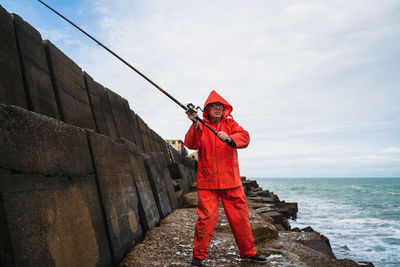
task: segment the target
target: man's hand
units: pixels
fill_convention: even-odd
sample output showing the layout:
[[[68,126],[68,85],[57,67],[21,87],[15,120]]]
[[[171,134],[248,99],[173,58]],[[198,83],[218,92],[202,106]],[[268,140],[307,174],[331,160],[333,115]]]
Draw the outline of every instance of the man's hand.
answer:
[[[230,142],[232,140],[225,132],[221,131],[222,132],[218,132],[217,136],[223,141],[228,141]]]
[[[196,118],[198,114],[196,113],[198,112],[192,112],[188,110],[187,109],[186,113],[188,117],[193,123],[194,128],[197,130],[199,129],[198,120]]]

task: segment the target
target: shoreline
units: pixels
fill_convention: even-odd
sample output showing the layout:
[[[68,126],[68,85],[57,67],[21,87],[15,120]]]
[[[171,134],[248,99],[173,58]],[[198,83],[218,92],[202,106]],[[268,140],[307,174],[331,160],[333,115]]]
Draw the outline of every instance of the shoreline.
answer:
[[[356,262],[350,259],[337,259],[332,250],[328,238],[315,231],[310,227],[292,229],[288,220],[297,216],[297,203],[290,203],[280,200],[277,195],[261,188],[255,180],[248,180],[242,176],[242,182],[248,201],[250,221],[258,253],[267,257],[268,261],[264,266],[347,266],[375,266],[369,262]],[[184,204],[183,208],[176,210],[162,220],[160,226],[151,229],[146,235],[145,239],[128,253],[120,264],[121,267],[136,266],[189,266],[191,258],[194,227],[197,217],[196,209],[197,203],[197,192],[192,184],[192,191],[184,196]],[[241,260],[237,250],[236,245],[224,212],[220,205],[220,216],[214,231],[214,235],[209,247],[209,258],[204,262],[204,266],[254,266],[255,264]]]

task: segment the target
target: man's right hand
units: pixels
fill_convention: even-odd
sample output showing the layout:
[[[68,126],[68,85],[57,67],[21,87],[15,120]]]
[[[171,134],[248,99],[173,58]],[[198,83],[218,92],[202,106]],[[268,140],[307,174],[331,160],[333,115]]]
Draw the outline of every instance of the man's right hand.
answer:
[[[193,123],[194,128],[195,128],[197,131],[199,127],[198,124],[198,120],[196,118],[198,114],[197,112],[192,112],[188,110],[187,109],[186,113],[188,117]]]

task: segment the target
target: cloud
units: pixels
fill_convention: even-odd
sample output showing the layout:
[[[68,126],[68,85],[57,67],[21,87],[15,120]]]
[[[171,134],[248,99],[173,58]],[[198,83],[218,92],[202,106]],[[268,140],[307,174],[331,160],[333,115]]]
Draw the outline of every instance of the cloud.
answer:
[[[304,176],[355,175],[400,175],[396,156],[400,145],[398,134],[400,127],[399,91],[400,53],[400,18],[397,14],[400,7],[398,1],[357,0],[345,3],[333,0],[320,2],[310,1],[283,2],[253,1],[245,4],[241,1],[158,1],[97,0],[91,2],[90,20],[84,20],[85,29],[183,103],[193,103],[201,106],[211,90],[215,89],[234,106],[233,117],[251,133],[251,143],[248,149],[239,152],[242,172],[257,176],[282,175]],[[69,28],[47,26],[41,32],[67,54],[96,80],[128,100],[131,108],[141,116],[150,127],[166,138],[183,138],[190,123],[184,115],[183,110],[138,75],[89,40]]]
[[[382,151],[383,153],[394,154],[400,154],[400,148],[396,147],[389,147],[391,148],[387,148]]]

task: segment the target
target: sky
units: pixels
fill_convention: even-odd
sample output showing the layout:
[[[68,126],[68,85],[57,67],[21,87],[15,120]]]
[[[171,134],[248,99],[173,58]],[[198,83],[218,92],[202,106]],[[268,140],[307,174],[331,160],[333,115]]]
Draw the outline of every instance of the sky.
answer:
[[[249,177],[400,177],[400,0],[355,0],[351,1],[333,0],[317,1],[305,0],[283,1],[262,0],[242,1],[148,0],[144,1],[130,0],[47,0],[46,2],[121,56],[181,102],[202,106],[211,90],[215,90],[233,105],[233,118],[250,133],[251,140],[248,148],[239,151],[240,174]],[[18,14],[41,32],[43,39],[49,39],[97,81],[128,100],[131,108],[154,130],[166,139],[182,139],[191,124],[183,110],[137,74],[38,2],[30,0],[0,0],[0,4],[9,12]]]

